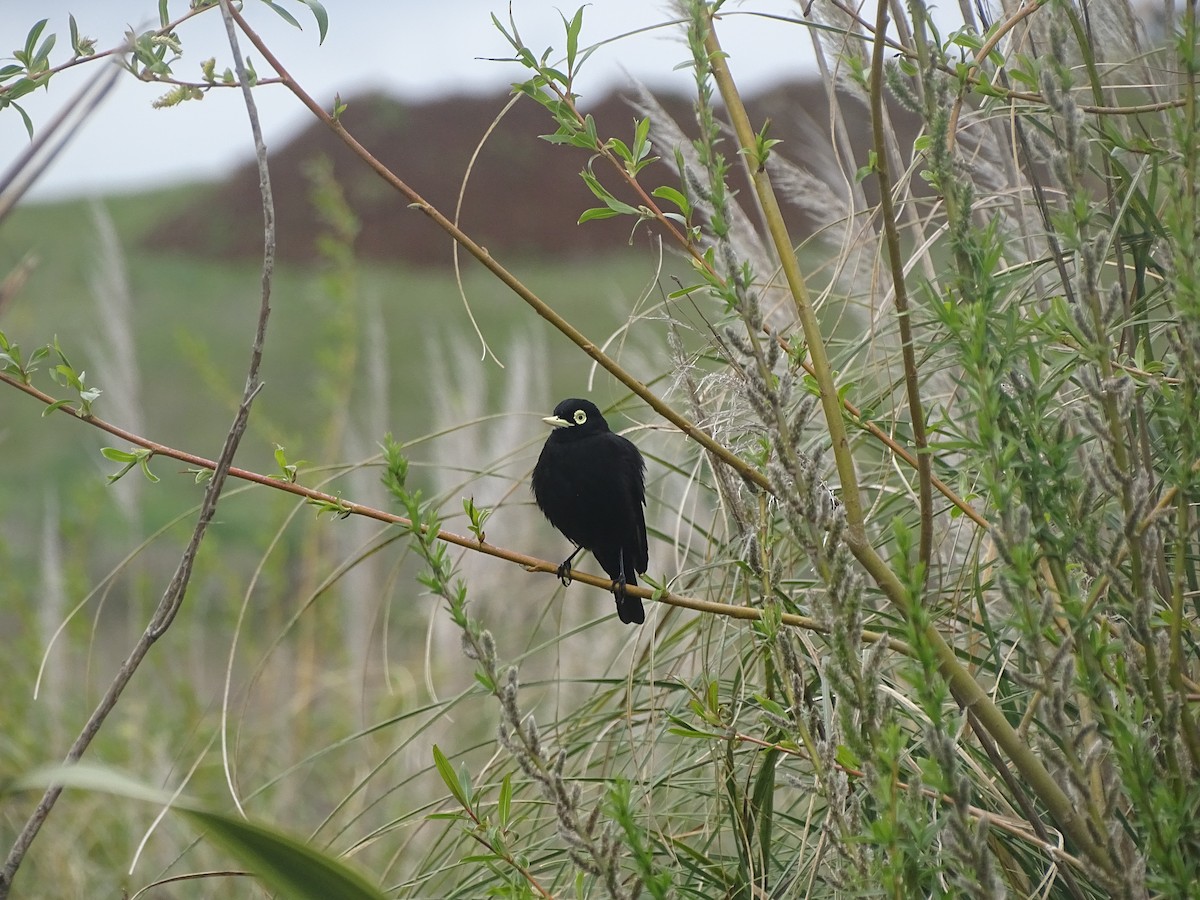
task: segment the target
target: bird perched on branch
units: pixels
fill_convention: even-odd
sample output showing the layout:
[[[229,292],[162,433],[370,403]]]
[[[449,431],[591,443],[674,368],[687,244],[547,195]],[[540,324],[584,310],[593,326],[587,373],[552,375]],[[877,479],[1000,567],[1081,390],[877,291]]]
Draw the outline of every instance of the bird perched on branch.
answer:
[[[597,407],[585,399],[566,399],[557,405],[552,416],[543,419],[553,427],[531,476],[535,501],[552,525],[577,546],[575,550],[556,570],[564,585],[570,583],[570,565],[577,554],[586,548],[612,580],[619,619],[624,623],[644,623],[644,609],[641,599],[626,592],[626,586],[637,586],[636,574],[648,571],[648,550],[644,511],[644,460],[635,445],[623,436],[613,433]]]

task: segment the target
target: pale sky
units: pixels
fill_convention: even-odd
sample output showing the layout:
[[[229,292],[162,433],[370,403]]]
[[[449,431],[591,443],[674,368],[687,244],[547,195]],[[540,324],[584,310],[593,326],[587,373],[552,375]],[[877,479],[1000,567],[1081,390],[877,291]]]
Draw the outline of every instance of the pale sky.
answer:
[[[503,93],[510,82],[525,78],[517,65],[480,59],[512,55],[490,18],[492,13],[507,21],[507,0],[352,0],[323,0],[331,22],[325,45],[319,47],[316,24],[307,8],[295,0],[277,0],[302,23],[303,32],[286,24],[264,4],[246,0],[246,16],[307,91],[328,107],[337,91],[344,97],[375,87],[412,100],[463,91]],[[123,76],[100,110],[39,181],[32,198],[141,188],[182,180],[216,177],[252,155],[252,144],[239,91],[211,90],[204,100],[161,111],[150,106],[167,88]],[[584,66],[576,90],[594,97],[635,77],[656,88],[673,84],[687,91],[691,73],[672,70],[688,57],[680,26],[652,28],[674,18],[665,0],[595,0],[585,11],[581,44],[606,40],[641,29],[651,30],[604,46]],[[793,0],[730,0],[719,32],[739,86],[749,91],[812,71],[812,41],[807,27],[747,14],[760,13],[799,18],[801,5]],[[157,0],[0,0],[0,54],[22,46],[27,29],[42,17],[50,20],[45,31],[59,34],[52,65],[69,57],[68,13],[74,12],[82,34],[96,38],[98,50],[118,45],[128,24],[140,30],[157,21]],[[200,81],[199,62],[215,55],[219,73],[231,60],[219,12],[213,9],[180,28],[185,57],[174,70],[179,77]],[[565,46],[559,8],[570,17],[580,0],[511,0],[512,11],[526,44],[537,51]],[[269,151],[307,125],[311,117],[284,87],[266,85],[255,93]],[[37,127],[98,71],[98,62],[61,72],[46,89],[21,100]],[[0,172],[24,147],[28,139],[19,116],[12,110],[0,111]],[[241,48],[264,77],[269,69],[243,38]],[[172,16],[187,10],[187,0],[170,0]]]

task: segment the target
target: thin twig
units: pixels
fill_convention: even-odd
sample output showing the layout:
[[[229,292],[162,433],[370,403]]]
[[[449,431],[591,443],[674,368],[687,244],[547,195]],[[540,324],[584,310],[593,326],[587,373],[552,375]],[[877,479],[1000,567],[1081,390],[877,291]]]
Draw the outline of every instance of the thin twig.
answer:
[[[916,453],[920,518],[919,558],[928,580],[932,551],[934,517],[931,478],[931,467],[915,352],[905,276],[905,269],[893,195],[893,185],[885,140],[883,111],[884,85],[884,37],[888,21],[888,0],[878,0],[876,25],[871,68],[870,112],[875,154],[875,173],[879,183],[880,210],[892,279],[895,309],[900,336],[905,386]]]
[[[705,38],[713,74],[734,129],[743,160],[761,208],[769,234],[795,306],[805,339],[840,481],[840,499],[844,508],[852,547],[867,545],[863,508],[854,461],[842,416],[842,408],[820,326],[775,193],[763,159],[757,162],[756,139],[743,103],[734,83],[726,59],[710,18]]]
[[[77,91],[53,119],[42,128],[0,177],[0,222],[4,221],[29,189],[77,133],[82,124],[94,112],[113,87],[122,69],[114,63],[107,71],[102,71]]]
[[[228,432],[219,457],[212,465],[213,476],[206,487],[196,526],[174,574],[142,635],[131,650],[99,703],[68,751],[64,763],[73,764],[81,758],[101,728],[152,646],[168,629],[181,608],[199,549],[215,511],[236,451],[247,425],[251,406],[262,385],[258,377],[270,306],[269,302],[275,252],[274,215],[265,155],[256,108],[250,92],[229,14],[229,0],[220,0],[232,49],[255,139],[264,209],[265,231],[261,304],[244,393],[233,423]],[[14,842],[0,874],[0,900],[7,898],[17,871],[36,837],[62,792],[62,786],[53,786],[46,791]]]
[[[1019,8],[1007,19],[991,30],[991,35],[975,54],[975,62],[970,66],[957,94],[951,110],[946,140],[949,149],[957,139],[958,130],[957,125],[965,97],[968,91],[968,84],[973,85],[976,74],[1003,37],[1027,17],[1038,11],[1044,4],[1044,0],[1036,0]]]

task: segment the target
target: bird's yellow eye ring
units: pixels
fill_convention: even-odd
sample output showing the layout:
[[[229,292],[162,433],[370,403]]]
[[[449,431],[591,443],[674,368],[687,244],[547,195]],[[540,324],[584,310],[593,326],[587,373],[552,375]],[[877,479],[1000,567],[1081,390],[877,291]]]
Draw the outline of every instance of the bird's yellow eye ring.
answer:
[[[581,425],[585,423],[587,419],[587,415],[585,411],[581,409],[574,411],[573,417],[574,421],[577,425]]]

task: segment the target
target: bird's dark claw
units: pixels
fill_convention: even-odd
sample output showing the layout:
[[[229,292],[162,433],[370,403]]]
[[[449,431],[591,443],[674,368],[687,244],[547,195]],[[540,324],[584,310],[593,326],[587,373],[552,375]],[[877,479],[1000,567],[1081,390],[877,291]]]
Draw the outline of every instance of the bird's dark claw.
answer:
[[[556,574],[563,586],[569,586],[572,581],[570,573],[572,563],[575,557],[582,551],[583,547],[577,546],[574,552],[557,567]]]
[[[614,579],[610,589],[616,599],[619,601],[626,596],[626,590],[627,582],[625,578]]]

